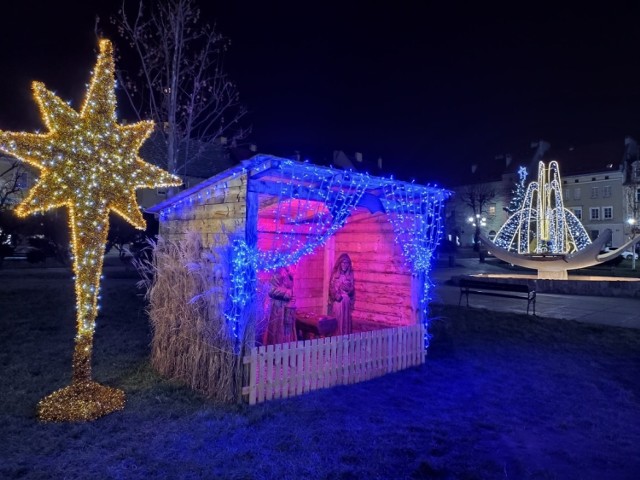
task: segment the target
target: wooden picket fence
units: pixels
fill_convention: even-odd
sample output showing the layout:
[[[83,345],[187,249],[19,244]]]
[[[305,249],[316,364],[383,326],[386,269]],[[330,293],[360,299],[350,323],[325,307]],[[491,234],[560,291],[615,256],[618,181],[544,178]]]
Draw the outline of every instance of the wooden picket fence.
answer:
[[[425,356],[424,341],[424,325],[419,325],[391,328],[347,335],[252,348],[250,354],[244,357],[245,371],[245,380],[242,392],[243,396],[251,405],[274,399],[292,397],[318,389],[355,383],[424,363]]]

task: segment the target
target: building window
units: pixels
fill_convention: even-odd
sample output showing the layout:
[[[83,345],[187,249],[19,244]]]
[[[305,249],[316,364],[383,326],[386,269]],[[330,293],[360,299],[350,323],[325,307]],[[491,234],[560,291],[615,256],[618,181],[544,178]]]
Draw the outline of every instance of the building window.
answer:
[[[596,177],[592,177],[592,181],[596,181]]]
[[[579,179],[575,179],[574,182],[575,183],[579,183]]]
[[[574,193],[573,198],[576,200],[580,200],[581,196],[581,189],[578,187],[577,186],[574,190]]]
[[[573,212],[575,216],[578,220],[582,220],[582,207],[573,207]]]
[[[636,193],[636,202],[640,202],[640,188],[637,188]]]
[[[571,199],[571,192],[569,188],[564,188],[563,191],[563,198],[565,201]]]
[[[611,186],[604,186],[603,189],[603,197],[606,198],[611,197]]]
[[[594,241],[598,238],[599,234],[599,230],[591,230],[590,233],[591,240]]]
[[[494,204],[490,204],[488,208],[488,215],[491,216],[495,216],[496,212],[496,205]]]
[[[591,192],[591,198],[598,198],[598,187],[592,187]]]
[[[600,211],[599,207],[591,207],[590,210],[590,220],[599,220],[600,218]]]
[[[613,207],[603,207],[603,219],[607,220],[608,219],[612,219],[613,217]]]

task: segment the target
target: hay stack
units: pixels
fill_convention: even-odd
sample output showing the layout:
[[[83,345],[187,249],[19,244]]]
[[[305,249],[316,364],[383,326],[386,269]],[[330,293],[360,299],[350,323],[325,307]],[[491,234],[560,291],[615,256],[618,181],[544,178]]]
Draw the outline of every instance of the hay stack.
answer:
[[[184,241],[178,242],[166,241],[160,238],[154,248],[155,253],[153,264],[137,265],[144,275],[143,283],[147,286],[148,310],[153,332],[151,347],[151,364],[162,375],[185,383],[195,390],[216,401],[227,402],[239,401],[241,393],[242,369],[242,357],[248,338],[253,342],[253,320],[243,318],[247,326],[242,344],[239,349],[234,344],[231,333],[223,314],[228,285],[229,248],[225,246],[213,249],[203,249],[198,233],[189,233]]]

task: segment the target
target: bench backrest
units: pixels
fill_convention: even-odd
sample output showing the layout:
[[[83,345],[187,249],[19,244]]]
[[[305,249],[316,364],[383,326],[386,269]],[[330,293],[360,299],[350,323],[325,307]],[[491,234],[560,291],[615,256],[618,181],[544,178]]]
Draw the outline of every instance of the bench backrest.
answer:
[[[506,291],[528,293],[534,292],[535,288],[528,284],[496,282],[462,278],[460,281],[460,287],[466,288],[487,289],[499,291]]]

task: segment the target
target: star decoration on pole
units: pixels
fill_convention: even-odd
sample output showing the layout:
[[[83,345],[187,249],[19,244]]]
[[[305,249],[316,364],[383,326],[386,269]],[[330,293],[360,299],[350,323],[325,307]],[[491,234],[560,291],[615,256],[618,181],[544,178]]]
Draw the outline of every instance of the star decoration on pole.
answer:
[[[84,103],[78,112],[38,82],[33,83],[33,93],[48,133],[0,132],[0,150],[36,167],[40,172],[39,180],[16,210],[19,217],[64,206],[68,208],[72,242],[77,318],[72,384],[42,399],[38,405],[39,419],[47,421],[67,421],[92,420],[108,413],[124,408],[125,392],[91,381],[91,356],[98,306],[99,287],[109,224],[109,212],[115,212],[138,229],[144,229],[145,222],[136,199],[136,189],[177,186],[182,183],[179,178],[140,159],[137,152],[154,128],[153,122],[145,121],[127,125],[119,124],[116,117],[116,107],[113,47],[110,41],[104,39],[99,41],[99,54]]]

